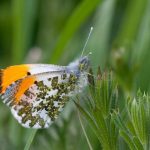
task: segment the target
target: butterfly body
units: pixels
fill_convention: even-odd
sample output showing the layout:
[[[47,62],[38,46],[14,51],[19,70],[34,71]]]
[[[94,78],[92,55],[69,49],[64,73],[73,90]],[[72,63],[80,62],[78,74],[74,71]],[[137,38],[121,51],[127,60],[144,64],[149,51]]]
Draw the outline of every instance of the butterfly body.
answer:
[[[56,119],[70,97],[75,94],[80,92],[86,86],[87,82],[87,75],[86,73],[89,66],[89,60],[87,56],[85,56],[66,66],[49,65],[41,64],[34,64],[24,65],[12,66],[0,71],[0,91],[3,102],[11,108],[11,112],[21,125],[28,128],[46,128]]]

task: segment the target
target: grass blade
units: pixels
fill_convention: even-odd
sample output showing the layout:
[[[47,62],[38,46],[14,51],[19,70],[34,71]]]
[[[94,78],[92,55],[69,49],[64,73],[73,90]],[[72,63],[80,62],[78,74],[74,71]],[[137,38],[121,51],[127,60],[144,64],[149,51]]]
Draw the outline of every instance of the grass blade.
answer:
[[[90,150],[93,150],[92,146],[87,135],[83,124],[82,121],[79,111],[80,110],[76,110],[78,111],[78,115],[81,126],[82,129],[88,144]]]
[[[134,144],[133,140],[132,139],[127,133],[122,130],[121,129],[120,134],[124,139],[128,145],[131,150],[138,150]]]
[[[86,119],[90,125],[90,126],[93,130],[96,136],[99,137],[99,132],[94,122],[90,116],[79,104],[74,101],[75,105],[76,105],[80,112]]]
[[[32,130],[28,139],[24,148],[24,150],[29,150],[29,149],[31,146],[33,140],[37,132],[37,130]]]
[[[50,62],[53,63],[59,62],[58,61],[59,59],[62,54],[63,52],[64,54],[64,49],[65,45],[66,45],[73,35],[77,30],[85,21],[89,16],[95,9],[101,1],[102,0],[93,0],[91,4],[91,0],[85,0],[83,1],[79,4],[79,5],[74,11],[68,20],[65,27],[64,28],[57,43],[55,44],[57,44],[53,51],[54,52],[50,58]]]

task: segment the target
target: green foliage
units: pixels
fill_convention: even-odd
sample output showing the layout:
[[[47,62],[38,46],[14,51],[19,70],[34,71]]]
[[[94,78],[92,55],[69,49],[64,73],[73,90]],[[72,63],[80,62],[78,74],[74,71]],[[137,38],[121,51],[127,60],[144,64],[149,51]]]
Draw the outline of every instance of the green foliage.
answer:
[[[54,49],[54,53],[50,59],[50,62],[54,63],[58,62],[58,61],[61,56],[61,55],[63,52],[64,47],[71,38],[72,36],[76,31],[82,24],[87,18],[91,13],[91,12],[95,10],[96,6],[102,1],[100,0],[93,0],[91,4],[91,1],[89,0],[84,0],[84,1],[80,3],[81,4],[77,6],[72,14],[68,20],[65,27],[62,32],[60,36],[60,38],[58,42],[57,43],[56,47]],[[86,11],[83,11],[84,10]],[[75,22],[77,23],[74,23]]]
[[[120,112],[114,112],[112,115],[112,117],[114,121],[116,126],[118,126],[120,135],[126,142],[130,148],[132,150],[148,150],[150,147],[149,143],[150,135],[149,124],[150,126],[150,98],[148,94],[143,94],[139,91],[138,90],[137,95],[134,99],[130,98],[127,100],[126,111],[127,119],[123,119]]]
[[[149,98],[148,94],[143,94],[144,92],[149,93],[150,87],[150,72],[149,68],[150,64],[150,41],[150,0],[82,0],[69,0],[59,1],[53,0],[49,1],[29,0],[1,0],[0,5],[0,62],[1,68],[10,65],[24,63],[61,63],[62,66],[71,61],[81,54],[81,50],[85,42],[90,27],[93,25],[94,29],[86,49],[85,55],[91,50],[92,54],[90,58],[93,70],[94,72],[99,64],[103,73],[99,72],[95,79],[89,75],[90,83],[89,89],[84,93],[87,97],[78,96],[77,100],[80,100],[80,104],[75,99],[76,108],[71,100],[62,114],[54,124],[49,129],[36,131],[22,128],[13,118],[8,108],[0,101],[0,141],[1,149],[48,149],[60,150],[91,149],[97,150],[102,149],[119,149],[123,150],[132,149],[140,149],[149,150],[149,106]],[[77,108],[86,121],[84,123],[83,118],[79,121],[76,110]],[[105,68],[112,68],[111,72],[102,70]],[[142,92],[136,92],[140,88]]]
[[[117,83],[112,76],[112,72],[105,72],[101,74],[100,70],[99,68],[98,74],[95,80],[93,75],[91,71],[89,77],[89,90],[88,94],[85,98],[79,97],[80,100],[84,100],[88,107],[86,108],[79,104],[75,102],[76,105],[80,112],[91,128],[97,137],[103,149],[108,150],[112,149],[117,150],[115,149],[120,149],[121,144],[119,138],[123,138],[127,145],[131,150],[148,150],[150,147],[149,143],[150,135],[150,128],[149,130],[150,122],[150,96],[144,93],[144,94],[140,91],[137,92],[137,96],[134,98],[130,97],[125,100],[126,104],[124,108],[119,107],[118,102],[118,96]]]
[[[113,109],[116,109],[117,105],[118,97],[118,93],[116,85],[114,83],[112,72],[107,72],[107,71],[102,74],[101,73],[99,68],[97,78],[95,81],[92,72],[90,73],[89,78],[89,83],[90,89],[89,95],[85,98],[80,97],[82,98],[80,99],[84,99],[85,103],[86,101],[88,105],[88,107],[86,111],[83,107],[82,108],[79,104],[75,103],[78,108],[83,116],[84,116],[92,129],[93,130],[102,146],[103,149],[110,150],[110,149],[115,150],[117,149],[117,144],[118,132],[111,119],[111,115],[110,114]]]
[[[144,30],[141,32],[144,33],[145,32],[143,26],[142,28],[142,23],[144,19],[148,19],[146,15],[149,11],[149,1],[147,0],[141,1],[143,0],[132,0],[134,1],[129,1],[127,4],[127,8],[125,9],[124,16],[121,23],[118,34],[115,39],[113,43],[113,47],[111,56],[112,60],[112,64],[118,78],[124,87],[128,92],[132,92],[133,89],[135,85],[135,80],[134,82],[137,73],[142,69],[142,66],[138,66],[142,63],[142,59],[141,58],[140,62],[136,60],[140,50],[144,54],[146,50],[143,44],[140,48],[136,46],[140,43],[136,40],[139,38],[144,40],[146,38],[144,34],[143,35],[139,34],[140,30]],[[146,26],[147,22],[145,22]],[[142,17],[144,16],[147,18]],[[142,57],[140,56],[138,56],[138,57]]]

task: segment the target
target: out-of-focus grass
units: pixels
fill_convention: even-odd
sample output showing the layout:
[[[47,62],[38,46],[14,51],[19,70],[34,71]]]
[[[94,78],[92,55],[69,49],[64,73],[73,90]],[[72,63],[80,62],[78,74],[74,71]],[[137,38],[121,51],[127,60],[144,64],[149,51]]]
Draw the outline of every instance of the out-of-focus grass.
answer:
[[[137,63],[139,68],[140,68],[136,79],[136,88],[140,87],[142,91],[149,91],[150,89],[150,85],[147,83],[150,83],[150,77],[149,79],[150,73],[149,69],[150,63],[150,58],[149,60],[150,53],[149,48],[150,50],[150,42],[149,44],[150,37],[149,32],[150,34],[150,16],[149,18],[150,12],[150,1],[148,1],[144,13],[143,17],[141,21],[140,30],[139,28],[138,36],[136,40],[136,43],[134,49],[134,53],[133,55],[134,59]]]
[[[112,60],[113,66],[116,72],[116,74],[120,80],[122,84],[126,89],[129,92],[133,92],[132,89],[133,91],[135,81],[134,80],[136,76],[137,66],[137,62],[132,58],[134,58],[133,54],[135,55],[137,50],[133,47],[136,47],[136,40],[138,37],[139,30],[143,20],[143,16],[145,16],[145,10],[148,3],[148,1],[146,0],[142,1],[140,0],[134,1],[135,0],[128,2],[127,7],[125,11],[124,17],[122,20],[118,34],[114,41],[113,45],[112,56]],[[142,47],[143,51],[144,53],[144,49]],[[136,2],[136,6],[135,4]],[[135,54],[134,52],[135,50]]]
[[[114,0],[108,1],[110,0],[102,2],[102,5],[99,6],[95,15],[93,18],[94,26],[93,24],[94,28],[90,41],[89,39],[89,45],[86,55],[90,50],[92,53],[91,57],[90,55],[92,66],[94,66],[94,70],[100,65],[103,70],[108,64],[109,62],[109,53],[110,45],[111,31],[113,23],[113,19],[115,11],[116,4],[116,0]]]
[[[12,40],[12,62],[13,64],[17,64],[22,62],[26,54],[28,49],[31,44],[31,40],[33,35],[33,28],[35,21],[35,17],[37,10],[38,1],[34,0],[23,0],[21,1],[17,0],[13,0],[12,3],[12,35],[13,33]]]
[[[68,42],[77,30],[86,20],[95,9],[101,1],[102,0],[93,0],[91,4],[91,1],[89,0],[83,0],[85,1],[81,1],[79,5],[75,9],[64,27],[59,39],[55,46],[53,55],[50,57],[50,61],[51,63],[55,63],[58,62],[58,61],[61,56],[63,52],[64,54],[64,48]]]
[[[123,0],[119,1],[115,0],[107,0],[103,1],[99,0],[95,0],[91,1],[87,0],[76,0],[72,1],[66,0],[62,2],[53,0],[52,1],[24,0],[13,0],[11,3],[7,0],[2,0],[0,3],[0,57],[1,67],[10,64],[14,64],[23,63],[28,54],[28,51],[35,46],[40,46],[42,49],[43,62],[39,62],[37,63],[49,62],[56,63],[60,62],[60,57],[66,63],[73,58],[80,55],[80,50],[74,49],[82,46],[83,45],[91,25],[94,27],[94,31],[91,36],[89,43],[86,49],[86,55],[90,50],[93,54],[90,57],[93,67],[99,65],[103,68],[110,67],[114,69],[122,89],[123,89],[123,93],[131,93],[134,95],[134,90],[140,88],[144,91],[149,92],[149,77],[150,73],[149,68],[150,45],[149,26],[150,3],[149,0],[138,0],[128,1]],[[62,149],[87,149],[88,147],[84,136],[80,132],[82,131],[78,121],[73,103],[71,101],[61,116],[48,130],[39,130],[32,144],[31,149]],[[30,136],[32,137],[32,130],[22,128],[17,122],[11,119],[12,117],[8,109],[1,102],[0,111],[0,144],[2,145],[1,149],[23,149]],[[100,145],[97,139],[89,129],[85,126],[86,131],[94,149],[100,149]],[[122,149],[127,146],[123,141]],[[117,17],[121,15],[121,19]],[[111,46],[113,50],[111,51]]]

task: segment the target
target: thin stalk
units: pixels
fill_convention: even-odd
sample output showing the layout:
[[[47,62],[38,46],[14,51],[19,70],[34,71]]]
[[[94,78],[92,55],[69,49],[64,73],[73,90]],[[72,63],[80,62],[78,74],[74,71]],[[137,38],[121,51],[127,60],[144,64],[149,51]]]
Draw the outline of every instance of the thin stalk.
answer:
[[[90,150],[93,150],[92,146],[87,135],[83,124],[82,121],[79,110],[77,109],[79,120],[79,121],[81,125],[81,127],[83,131],[85,137],[87,141],[87,143],[89,147]]]
[[[24,148],[24,150],[29,150],[33,141],[34,138],[37,132],[37,130],[32,130],[28,139]]]

